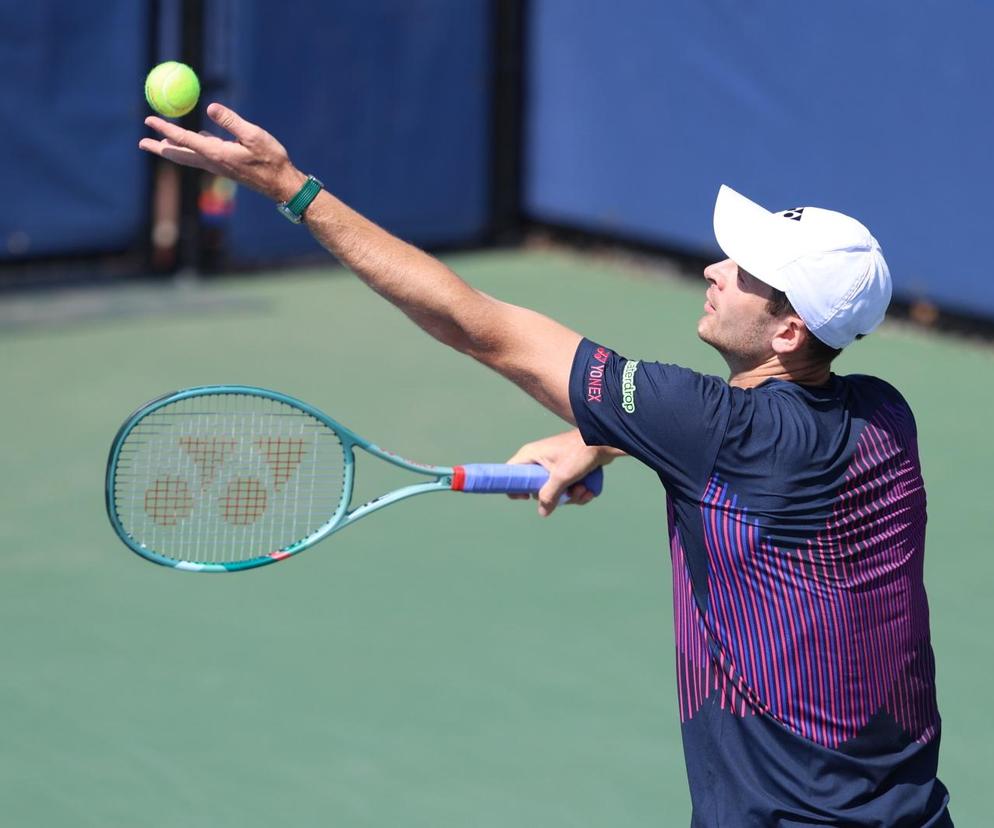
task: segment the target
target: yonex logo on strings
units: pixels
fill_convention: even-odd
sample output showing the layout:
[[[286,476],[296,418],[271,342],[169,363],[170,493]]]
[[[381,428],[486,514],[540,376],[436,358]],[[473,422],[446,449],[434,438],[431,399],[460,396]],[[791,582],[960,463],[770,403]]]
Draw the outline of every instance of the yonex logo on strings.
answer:
[[[231,478],[218,498],[222,520],[234,526],[252,525],[266,512],[269,500],[269,491],[257,476],[248,475]],[[144,510],[157,525],[172,526],[189,517],[193,510],[195,501],[188,481],[181,477],[168,474],[157,479],[145,490]],[[180,450],[191,459],[199,472],[201,494],[211,487],[219,469],[235,454],[238,444],[234,439],[182,437],[178,442]],[[304,457],[305,441],[300,438],[258,438],[252,444],[261,454],[272,474],[273,492],[277,494],[290,479]]]
[[[791,219],[796,221],[800,221],[802,217],[805,208],[801,207],[791,209],[780,214],[783,218]]]

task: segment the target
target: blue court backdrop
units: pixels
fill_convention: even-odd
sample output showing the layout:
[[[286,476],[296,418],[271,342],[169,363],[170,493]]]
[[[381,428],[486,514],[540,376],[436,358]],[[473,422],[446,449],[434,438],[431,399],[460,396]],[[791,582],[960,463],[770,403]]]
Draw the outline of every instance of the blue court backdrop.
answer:
[[[275,0],[216,0],[208,20],[206,61],[231,82],[217,96],[277,135],[290,150],[296,166],[321,178],[337,196],[387,229],[423,246],[482,242],[490,226],[490,118],[492,94],[491,6],[489,0],[338,0],[334,2],[285,3]],[[271,259],[320,251],[308,234],[284,221],[275,222],[273,205],[251,194],[240,194],[229,230],[230,251],[238,260]]]
[[[987,278],[985,239],[994,221],[994,201],[990,197],[994,116],[992,105],[994,5],[973,0],[843,0],[816,4],[766,0],[614,0],[531,0],[529,16],[525,210],[532,218],[702,253],[717,252],[710,219],[718,185],[726,183],[774,211],[809,204],[844,211],[861,219],[881,242],[894,277],[895,293],[907,299],[924,298],[960,312],[994,316],[994,280]]]
[[[483,242],[490,225],[492,59],[493,14],[489,0],[344,0],[284,3],[273,0],[205,0],[203,64],[196,67],[204,89],[200,107],[219,99],[274,133],[288,146],[297,165],[323,179],[336,194],[395,233],[425,246]],[[136,148],[149,110],[143,96],[144,74],[159,60],[180,59],[180,1],[110,0],[89,4],[59,0],[38,0],[28,4],[0,0],[0,178],[5,186],[0,208],[0,260],[84,252],[114,252],[138,244],[148,217],[150,159]],[[321,250],[306,232],[278,219],[272,205],[254,194],[239,191],[227,233],[234,261],[275,260]],[[154,12],[159,30],[153,48],[150,19]]]
[[[148,35],[148,4],[131,0],[102,0],[98,3],[73,3],[62,0],[34,0],[28,3],[0,0],[0,180],[4,185],[0,203],[0,261],[29,256],[124,249],[132,244],[146,222],[148,194],[147,164],[135,147],[144,132],[142,118],[146,112],[142,82],[147,69]]]
[[[863,219],[883,245],[902,299],[927,299],[952,310],[994,317],[994,281],[986,278],[981,240],[994,221],[989,154],[994,142],[994,107],[990,106],[994,53],[986,42],[994,28],[994,5],[973,0],[887,0],[802,4],[780,0],[614,0],[531,0],[527,3],[522,208],[526,216],[698,253],[715,253],[710,214],[718,185],[725,182],[774,210],[814,203]],[[274,0],[205,0],[204,57],[200,71],[206,98],[225,101],[281,138],[300,167],[319,176],[339,196],[395,233],[424,246],[468,245],[487,240],[493,189],[494,6],[491,0],[337,0],[285,3]],[[68,0],[0,1],[0,181],[0,259],[121,250],[143,242],[149,208],[150,160],[136,149],[147,108],[141,91],[145,72],[178,38],[179,0],[73,3]],[[274,218],[273,206],[252,193],[239,192],[226,230],[233,263],[319,253],[308,234]],[[158,49],[151,47],[151,16],[158,9]]]

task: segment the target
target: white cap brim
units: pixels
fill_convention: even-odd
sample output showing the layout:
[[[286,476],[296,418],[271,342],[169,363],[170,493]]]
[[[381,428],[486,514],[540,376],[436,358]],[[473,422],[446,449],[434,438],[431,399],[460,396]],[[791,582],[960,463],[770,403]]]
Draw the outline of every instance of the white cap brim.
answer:
[[[782,258],[775,262],[768,256],[768,251],[782,251],[784,244],[783,228],[776,225],[776,215],[724,184],[720,188],[715,204],[713,219],[714,232],[718,244],[725,255],[750,274],[776,289],[785,291],[787,286],[780,272],[783,264]]]

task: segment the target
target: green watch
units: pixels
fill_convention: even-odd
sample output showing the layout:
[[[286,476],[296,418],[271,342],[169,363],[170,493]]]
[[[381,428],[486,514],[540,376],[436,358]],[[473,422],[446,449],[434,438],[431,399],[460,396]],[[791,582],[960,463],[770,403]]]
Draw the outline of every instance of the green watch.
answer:
[[[289,201],[276,204],[276,209],[291,222],[297,224],[302,223],[304,211],[324,187],[322,182],[310,174],[299,190]]]

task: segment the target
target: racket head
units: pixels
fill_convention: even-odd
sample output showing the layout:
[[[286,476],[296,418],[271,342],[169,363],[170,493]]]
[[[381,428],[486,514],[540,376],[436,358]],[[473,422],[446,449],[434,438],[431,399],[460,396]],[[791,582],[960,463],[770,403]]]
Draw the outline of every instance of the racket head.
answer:
[[[278,392],[248,386],[226,385],[192,388],[167,394],[142,406],[125,421],[111,445],[106,474],[106,506],[112,527],[131,550],[151,562],[178,569],[201,572],[231,572],[263,566],[292,556],[328,536],[346,517],[354,481],[354,447],[365,441],[312,406]]]

